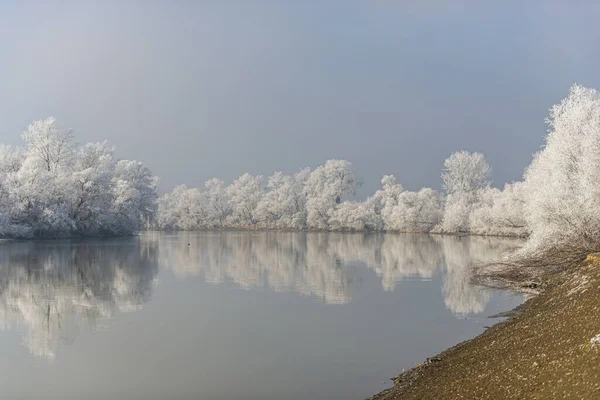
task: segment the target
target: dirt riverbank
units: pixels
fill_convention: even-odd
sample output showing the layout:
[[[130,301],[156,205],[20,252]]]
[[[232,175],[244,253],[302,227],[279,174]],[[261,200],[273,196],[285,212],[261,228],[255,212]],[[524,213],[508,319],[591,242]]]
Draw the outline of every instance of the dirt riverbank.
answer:
[[[600,256],[590,256],[580,266],[547,277],[544,281],[541,294],[529,300],[517,309],[513,318],[492,327],[478,337],[449,349],[395,378],[393,387],[372,397],[370,400],[414,399],[600,399],[600,335],[600,291]]]

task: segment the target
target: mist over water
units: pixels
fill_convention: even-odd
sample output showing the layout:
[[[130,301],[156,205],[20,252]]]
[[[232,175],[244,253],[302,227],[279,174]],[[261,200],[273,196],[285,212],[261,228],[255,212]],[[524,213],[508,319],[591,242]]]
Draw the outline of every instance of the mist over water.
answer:
[[[516,240],[476,237],[435,236],[411,234],[373,234],[215,231],[166,233],[150,232],[129,239],[17,242],[1,244],[0,259],[0,348],[11,368],[0,368],[0,385],[21,395],[24,387],[30,387],[29,395],[47,394],[58,397],[86,393],[124,396],[191,395],[206,398],[304,398],[308,395],[324,398],[361,398],[381,388],[386,379],[446,347],[477,334],[492,322],[483,317],[516,306],[521,298],[469,285],[468,269],[474,263],[494,259],[521,243]],[[288,379],[301,369],[303,384]],[[35,385],[25,385],[22,376],[28,376]],[[117,375],[117,370],[128,370],[127,376]]]

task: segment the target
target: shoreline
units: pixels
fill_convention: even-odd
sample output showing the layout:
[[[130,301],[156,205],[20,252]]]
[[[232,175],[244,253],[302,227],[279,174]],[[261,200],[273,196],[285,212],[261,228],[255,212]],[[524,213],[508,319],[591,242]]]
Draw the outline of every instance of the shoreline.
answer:
[[[264,232],[307,233],[333,233],[356,234],[421,234],[435,236],[452,236],[461,238],[464,237],[484,237],[514,239],[527,239],[528,235],[506,234],[488,234],[469,232],[424,231],[416,230],[361,230],[335,229],[301,228],[296,229],[292,228],[247,227],[214,227],[212,228],[184,229],[148,229],[139,232],[162,232],[167,233],[190,232]]]
[[[368,398],[370,400],[413,399],[539,399],[564,398],[595,399],[600,397],[600,344],[593,344],[592,339],[600,334],[600,256],[590,255],[586,260],[576,267],[544,277],[540,293],[514,309],[499,316],[509,316],[507,320],[497,323],[475,338],[458,344],[393,378],[394,386]]]

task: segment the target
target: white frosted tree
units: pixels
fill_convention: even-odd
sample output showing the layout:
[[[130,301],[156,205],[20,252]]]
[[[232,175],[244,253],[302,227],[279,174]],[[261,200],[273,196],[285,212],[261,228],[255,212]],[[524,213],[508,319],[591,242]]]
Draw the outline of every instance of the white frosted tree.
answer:
[[[256,209],[263,194],[263,176],[255,176],[245,173],[235,180],[232,184],[227,187],[227,193],[232,210],[230,218],[233,225],[240,225],[244,227],[254,227],[258,222],[256,214]]]
[[[163,195],[158,201],[158,205],[156,221],[157,225],[160,229],[173,230],[191,230],[202,229],[207,227],[209,217],[206,204],[206,197],[199,189],[189,188],[185,185],[179,185],[170,193]]]
[[[518,236],[526,236],[528,232],[524,212],[524,186],[522,182],[516,182],[505,185],[503,191],[496,188],[489,188],[485,189],[481,192],[480,201],[474,209],[470,216],[470,229],[472,233],[483,235]]]
[[[441,199],[437,191],[429,188],[424,188],[417,192],[407,191],[402,192],[398,197],[397,203],[387,215],[387,222],[388,230],[403,232],[428,232],[441,222],[442,214],[442,206]]]
[[[310,173],[310,169],[304,169],[292,176],[283,174],[282,172],[275,172],[269,179],[266,188],[267,190],[261,198],[256,208],[255,213],[260,225],[267,228],[284,229],[301,229],[305,227],[306,220],[305,203],[305,196],[303,192],[304,184]]]
[[[141,162],[126,160],[114,162],[114,148],[108,146],[106,142],[90,143],[80,146],[73,144],[71,131],[58,128],[54,118],[32,122],[21,136],[26,144],[25,149],[0,146],[0,235],[14,237],[56,237],[125,234],[129,234],[143,228],[154,216],[156,204],[156,179]]]
[[[121,160],[115,164],[115,174],[112,180],[114,197],[113,210],[115,216],[112,230],[117,233],[122,232],[126,233],[144,229],[151,223],[156,211],[156,204],[157,196],[156,189],[157,179],[145,165],[139,161]]]
[[[177,185],[171,192],[159,197],[157,201],[157,214],[155,220],[156,228],[163,230],[178,230],[182,229],[179,223],[179,211],[180,213],[179,202],[181,197],[182,191],[188,190],[187,189],[186,185]]]
[[[331,216],[328,223],[330,230],[339,231],[356,231],[379,230],[383,227],[373,207],[373,203],[369,200],[365,202],[343,202],[340,204],[331,212]]]
[[[3,178],[12,173],[16,173],[21,167],[24,159],[25,154],[22,148],[17,148],[14,149],[9,146],[4,145],[0,143],[0,174]]]
[[[23,150],[19,148],[14,149],[8,146],[0,145],[0,236],[27,236],[27,234],[23,235],[28,229],[18,232],[21,228],[17,227],[11,222],[15,214],[14,199],[14,190],[16,179],[16,175],[21,168],[25,155]]]
[[[490,179],[491,169],[482,153],[476,152],[471,153],[463,151],[453,153],[444,163],[444,169],[442,175],[443,186],[446,192],[450,194],[454,193],[473,194],[479,190],[486,187],[491,183]]]
[[[106,142],[100,143],[88,143],[75,153],[73,169],[70,181],[68,197],[71,218],[78,231],[91,234],[99,234],[110,223],[109,212],[113,200],[111,179],[113,175],[114,167],[113,154],[114,148],[107,146]]]
[[[548,119],[549,129],[544,148],[535,157],[525,174],[525,217],[531,234],[528,249],[531,253],[538,254],[550,251],[554,252],[563,250],[574,255],[600,250],[600,152],[600,95],[596,90],[574,85],[571,89],[567,98],[552,108]]]
[[[374,197],[379,199],[380,209],[379,209],[385,230],[397,230],[392,219],[392,211],[398,204],[400,196],[404,190],[401,184],[396,183],[396,178],[392,175],[384,175],[381,181],[382,188],[375,193]]]
[[[444,169],[442,175],[443,186],[446,193],[446,198],[443,219],[441,225],[441,231],[453,233],[469,233],[469,221],[471,212],[479,200],[481,191],[489,187],[490,183],[491,168],[486,161],[484,155],[477,152],[471,153],[464,151],[460,151],[452,154],[444,163]]]
[[[72,225],[60,223],[56,225],[59,221],[64,221],[68,216],[68,209],[65,205],[69,192],[64,190],[69,187],[69,176],[63,173],[55,173],[47,170],[45,166],[36,155],[28,152],[19,170],[10,177],[10,200],[11,208],[10,217],[12,222],[18,225],[28,226],[32,235],[42,235],[61,236],[70,234]],[[59,216],[61,211],[67,214],[66,216]],[[60,232],[66,228],[65,233]]]
[[[68,164],[72,155],[72,130],[61,129],[56,126],[55,118],[49,117],[48,119],[35,121],[29,125],[21,137],[26,142],[29,153],[37,158],[48,172],[56,172],[58,168]]]
[[[216,178],[213,178],[205,182],[205,192],[208,217],[207,224],[208,227],[223,227],[225,223],[226,217],[230,214],[231,210],[227,193],[224,182]]]
[[[309,228],[320,229],[328,229],[329,225],[329,219],[337,205],[339,205],[343,196],[348,195],[354,195],[359,182],[353,170],[350,162],[345,160],[328,160],[325,164],[319,167],[312,172],[306,182],[305,187],[307,214],[307,224]]]

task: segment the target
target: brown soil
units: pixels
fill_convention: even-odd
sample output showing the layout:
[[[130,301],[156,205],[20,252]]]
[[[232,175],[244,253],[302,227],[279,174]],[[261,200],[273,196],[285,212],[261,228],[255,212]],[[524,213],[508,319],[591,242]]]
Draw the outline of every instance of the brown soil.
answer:
[[[590,340],[600,333],[600,257],[591,254],[580,266],[547,277],[544,281],[541,294],[531,299],[516,310],[516,316],[489,329],[478,337],[449,349],[395,378],[393,387],[372,397],[371,400],[414,399],[600,399],[600,343],[593,345]]]

